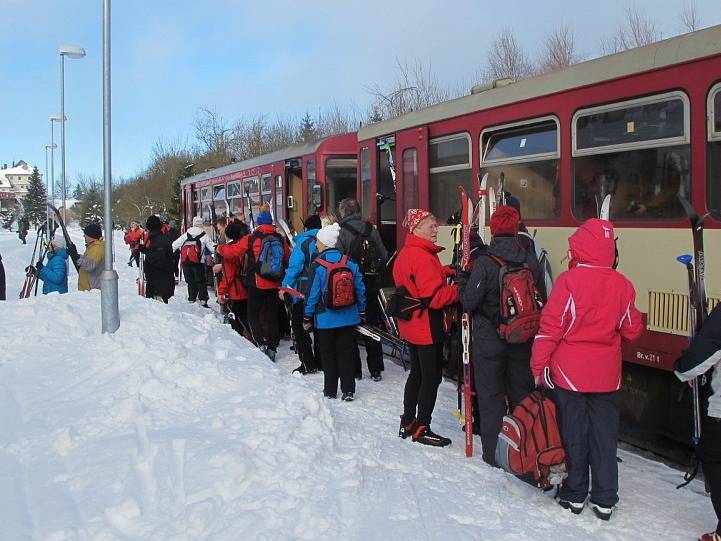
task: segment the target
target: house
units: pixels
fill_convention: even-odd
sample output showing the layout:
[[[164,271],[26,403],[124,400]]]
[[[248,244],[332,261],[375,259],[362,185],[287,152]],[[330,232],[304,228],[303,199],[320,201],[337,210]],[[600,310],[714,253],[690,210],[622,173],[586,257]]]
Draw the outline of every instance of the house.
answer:
[[[26,195],[30,177],[33,171],[33,167],[22,160],[17,162],[13,162],[11,167],[4,163],[0,169],[0,210],[16,206],[17,202],[21,200]],[[42,173],[40,175],[42,180]]]

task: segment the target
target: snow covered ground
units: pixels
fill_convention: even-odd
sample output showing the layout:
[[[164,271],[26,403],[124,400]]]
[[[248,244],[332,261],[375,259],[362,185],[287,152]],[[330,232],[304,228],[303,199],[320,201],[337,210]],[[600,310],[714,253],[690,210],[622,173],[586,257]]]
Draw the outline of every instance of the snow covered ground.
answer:
[[[186,302],[181,286],[169,306],[135,296],[135,270],[126,266],[127,251],[117,235],[121,328],[113,335],[100,334],[100,292],[76,293],[16,300],[32,249],[33,233],[22,247],[14,234],[1,231],[0,248],[8,276],[8,301],[0,306],[0,540],[48,540],[430,539],[537,540],[688,540],[716,525],[710,503],[698,481],[685,490],[674,490],[682,474],[663,465],[621,450],[621,503],[610,523],[599,522],[588,509],[579,517],[559,508],[551,498],[481,461],[480,456],[465,459],[462,434],[454,417],[455,385],[443,382],[433,423],[435,431],[455,439],[450,449],[429,448],[397,438],[404,373],[388,360],[382,383],[365,378],[358,383],[356,402],[346,403],[322,398],[322,375],[290,375],[297,362],[285,341],[275,365],[208,311]],[[72,270],[70,290],[75,291],[76,273]],[[72,233],[82,247],[81,232]]]

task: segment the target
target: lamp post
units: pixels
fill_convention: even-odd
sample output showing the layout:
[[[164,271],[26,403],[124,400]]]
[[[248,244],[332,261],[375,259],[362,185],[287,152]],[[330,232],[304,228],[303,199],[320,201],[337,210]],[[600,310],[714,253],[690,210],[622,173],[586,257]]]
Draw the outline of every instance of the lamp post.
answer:
[[[120,326],[118,299],[118,274],[113,268],[113,234],[112,201],[111,148],[111,79],[110,0],[103,0],[103,135],[104,189],[104,226],[105,246],[104,269],[101,275],[101,305],[102,333],[114,333]]]
[[[64,98],[64,67],[65,57],[73,59],[81,59],[86,55],[85,51],[82,47],[75,45],[61,45],[58,50],[60,57],[60,71],[61,79],[60,100],[61,112],[60,110],[61,133],[61,170],[62,192],[62,213],[63,221],[66,222],[66,182],[65,159],[65,127]]]
[[[51,193],[51,178],[49,174],[48,163],[48,150],[57,146],[52,143],[45,145],[45,171],[47,191],[47,197],[48,201],[52,196]],[[50,209],[46,206],[47,237],[48,241],[50,241],[50,237],[52,233],[50,223]]]
[[[63,117],[58,114],[54,114],[49,117],[51,125],[51,142],[50,144],[51,148],[50,159],[50,174],[53,206],[55,206],[55,198],[54,191],[55,187],[54,180],[54,149],[58,147],[54,142],[54,122],[60,122]]]

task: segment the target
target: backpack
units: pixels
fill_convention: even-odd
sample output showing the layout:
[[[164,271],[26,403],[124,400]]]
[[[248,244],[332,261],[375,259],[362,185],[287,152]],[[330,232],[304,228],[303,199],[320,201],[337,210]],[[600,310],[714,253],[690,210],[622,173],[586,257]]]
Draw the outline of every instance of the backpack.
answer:
[[[326,284],[323,299],[326,308],[335,309],[346,308],[356,304],[356,299],[354,277],[353,273],[347,264],[348,258],[345,254],[341,258],[337,263],[331,263],[322,258],[316,258],[317,263],[326,269]]]
[[[283,278],[285,271],[283,265],[284,249],[281,237],[277,233],[265,234],[254,233],[253,243],[256,237],[261,239],[261,243],[259,255],[255,267],[255,272],[260,276],[266,279],[277,281]],[[249,251],[252,251],[252,244],[249,243]]]
[[[541,488],[545,490],[553,485],[559,485],[567,476],[566,457],[558,427],[555,403],[539,390],[535,390],[518,404],[511,414],[504,416],[501,431],[499,435],[495,455],[495,462],[507,472],[520,476],[531,475]]]
[[[309,289],[312,284],[311,269],[310,271],[311,265],[317,256],[318,252],[311,253],[310,244],[316,241],[316,236],[308,237],[303,240],[300,246],[301,251],[304,257],[304,267],[298,277],[297,283],[299,292],[303,294],[306,298],[309,294]]]
[[[525,343],[535,337],[540,325],[541,311],[543,307],[543,301],[535,283],[534,276],[526,263],[509,263],[490,253],[490,258],[500,266],[499,277],[499,288],[500,292],[498,332],[500,337],[508,343]]]
[[[187,239],[181,247],[181,255],[180,259],[181,263],[202,263],[202,244],[200,240],[205,234],[205,232],[201,232],[198,236],[192,237],[188,232]]]
[[[354,236],[348,251],[348,256],[359,265],[359,267],[365,278],[378,278],[383,271],[384,267],[383,260],[378,253],[376,244],[370,237],[374,227],[366,221],[362,231],[358,231],[347,223],[342,223],[341,227],[351,232]]]

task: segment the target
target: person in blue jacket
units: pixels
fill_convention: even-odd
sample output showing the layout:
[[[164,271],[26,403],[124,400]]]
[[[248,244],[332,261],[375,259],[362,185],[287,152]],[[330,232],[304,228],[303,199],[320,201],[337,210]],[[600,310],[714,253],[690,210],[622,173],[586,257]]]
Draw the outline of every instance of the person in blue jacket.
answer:
[[[353,352],[357,345],[355,334],[355,326],[362,322],[365,314],[366,300],[366,292],[362,274],[357,264],[342,254],[335,246],[338,240],[340,229],[339,224],[331,224],[319,230],[316,235],[316,243],[319,253],[313,262],[310,269],[311,284],[304,308],[304,317],[303,326],[308,333],[314,326],[317,330],[324,375],[324,397],[336,399],[339,376],[343,401],[353,401],[355,390],[354,363],[355,359]],[[352,287],[348,287],[351,281],[339,278],[348,276],[348,272],[352,273]],[[327,266],[341,262],[342,268],[328,269]],[[331,307],[334,303],[345,306],[335,308]],[[330,278],[332,287],[328,287]]]
[[[295,339],[296,352],[300,361],[300,366],[293,371],[303,375],[315,373],[321,368],[318,350],[318,340],[316,335],[312,344],[310,334],[303,329],[303,314],[304,304],[303,300],[296,296],[287,294],[283,288],[289,288],[300,292],[303,296],[307,296],[309,292],[308,273],[311,263],[317,254],[316,241],[316,236],[321,227],[320,216],[313,214],[304,221],[305,231],[294,238],[295,245],[290,256],[288,269],[286,271],[279,294],[282,302],[288,300],[293,303],[291,309],[291,326]]]
[[[62,235],[56,235],[51,242],[49,246],[47,255],[48,259],[47,264],[43,265],[42,261],[38,261],[36,267],[39,279],[43,281],[42,293],[47,294],[53,292],[57,292],[61,294],[68,292],[68,267],[67,262],[68,256],[65,239]]]

